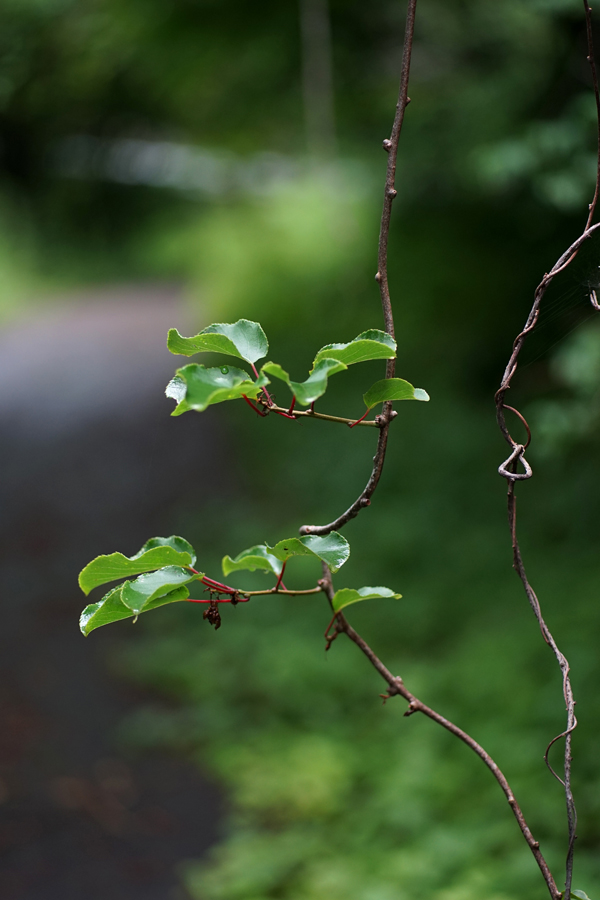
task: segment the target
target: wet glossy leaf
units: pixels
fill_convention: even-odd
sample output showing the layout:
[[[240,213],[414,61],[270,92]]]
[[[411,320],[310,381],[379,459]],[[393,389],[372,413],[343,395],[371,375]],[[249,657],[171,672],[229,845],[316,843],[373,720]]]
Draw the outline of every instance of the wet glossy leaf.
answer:
[[[270,552],[283,562],[294,556],[308,556],[313,555],[322,560],[328,565],[332,572],[336,572],[348,560],[350,553],[350,546],[344,537],[336,532],[332,533],[324,537],[313,535],[309,535],[298,538],[294,537],[277,543],[274,547],[266,546]]]
[[[347,606],[364,600],[384,598],[389,598],[400,599],[402,595],[395,593],[386,587],[363,587],[357,590],[353,589],[341,589],[335,592],[332,602],[333,612],[338,612]]]
[[[127,581],[122,585],[121,600],[125,606],[132,610],[134,614],[139,614],[153,601],[162,597],[176,589],[202,577],[202,574],[195,574],[184,568],[173,566],[168,566],[151,573],[143,574],[132,581]]]
[[[232,571],[244,570],[254,571],[259,569],[270,572],[277,576],[281,573],[282,563],[274,555],[268,552],[266,544],[254,546],[243,551],[233,559],[229,556],[225,556],[222,561],[222,568],[225,576],[229,575]]]
[[[392,378],[378,381],[365,393],[363,398],[366,405],[369,410],[380,403],[385,401],[400,400],[410,400],[429,401],[429,395],[423,389],[415,388],[408,382],[399,378]]]
[[[261,368],[261,372],[265,372],[285,382],[288,386],[300,404],[307,406],[323,395],[327,388],[328,377],[347,368],[345,364],[333,359],[322,359],[315,367],[307,379],[301,383],[291,381],[288,374],[276,363],[268,362]]]
[[[193,566],[196,559],[195,552],[189,543],[179,536],[171,536],[166,538],[159,537],[153,538],[146,542],[139,552],[130,558],[118,552],[97,557],[82,570],[79,576],[79,585],[86,595],[94,588],[118,579],[151,571],[170,565]]]
[[[208,368],[198,364],[191,364],[177,370],[176,376],[168,384],[165,392],[168,397],[177,400],[177,406],[171,415],[178,416],[190,410],[203,411],[211,405],[229,400],[238,399],[245,395],[250,398],[256,398],[264,386],[270,381],[262,374],[256,382],[250,379],[248,373],[235,367],[225,366]]]
[[[166,386],[165,390],[165,394],[169,399],[173,399],[177,402],[178,406],[176,409],[185,401],[187,390],[187,383],[181,376],[175,375]],[[172,416],[179,413],[173,412]]]
[[[268,351],[268,341],[262,327],[257,323],[241,318],[238,322],[231,324],[212,324],[193,337],[188,338],[181,336],[176,329],[170,329],[167,342],[168,349],[175,354],[190,356],[200,352],[218,352],[242,359],[252,364],[258,360],[265,357]]]
[[[346,366],[369,360],[394,358],[396,354],[396,342],[388,333],[378,330],[369,330],[360,334],[352,342],[331,344],[324,346],[317,354],[313,364],[313,368],[323,359],[333,359],[343,362]]]
[[[88,605],[83,611],[80,617],[80,630],[86,636],[98,627],[118,621],[122,619],[134,617],[136,614],[121,601],[122,584],[106,594],[99,602]],[[173,602],[184,601],[188,598],[189,593],[186,587],[182,586],[168,594],[162,596],[147,604],[143,611],[145,612]]]
[[[191,561],[190,565],[194,565],[196,561],[196,552],[190,543],[185,539],[179,536],[173,535],[168,537],[153,537],[146,542],[134,559],[141,555],[149,550],[159,547],[169,547],[180,553],[187,553],[191,556]]]

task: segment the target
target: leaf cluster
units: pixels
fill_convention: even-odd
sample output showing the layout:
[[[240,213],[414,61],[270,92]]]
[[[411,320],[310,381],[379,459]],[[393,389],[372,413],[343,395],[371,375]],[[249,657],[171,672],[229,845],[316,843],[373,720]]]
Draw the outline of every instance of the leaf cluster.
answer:
[[[86,565],[79,575],[79,584],[86,596],[94,588],[131,575],[139,575],[134,579],[125,581],[105,594],[100,601],[88,605],[83,611],[80,618],[80,628],[85,636],[98,627],[126,618],[136,617],[140,614],[172,602],[183,601],[189,597],[188,585],[195,580],[202,579],[203,575],[191,569],[196,560],[195,550],[184,538],[172,536],[166,538],[158,537],[148,540],[137,554],[129,558],[118,552],[99,556]]]
[[[349,366],[357,363],[381,359],[393,359],[396,355],[396,342],[388,333],[374,329],[365,331],[349,342],[328,344],[317,352],[307,378],[303,381],[294,381],[280,364],[269,361],[261,366],[260,375],[254,364],[267,355],[269,347],[268,340],[260,324],[242,318],[237,323],[212,324],[193,337],[183,337],[175,328],[169,331],[167,345],[172,353],[189,357],[202,352],[216,352],[242,360],[250,364],[254,370],[255,378],[239,368],[224,366],[207,368],[200,364],[191,364],[178,369],[166,390],[166,395],[178,402],[172,414],[176,416],[190,410],[203,411],[210,405],[229,400],[243,398],[257,399],[270,382],[268,376],[284,381],[296,402],[307,407],[325,394],[330,376],[346,370]],[[426,392],[399,378],[377,381],[364,395],[363,399],[368,410],[388,400],[430,400]]]
[[[331,572],[337,572],[350,557],[350,547],[343,535],[334,532],[324,537],[313,535],[284,539],[272,546],[265,544],[257,545],[244,550],[235,557],[225,556],[222,562],[224,577],[234,572],[260,570],[273,575],[278,579],[275,588],[261,592],[248,592],[229,587],[211,579],[194,568],[196,554],[192,546],[183,538],[176,536],[151,538],[133,557],[127,557],[119,552],[98,556],[80,572],[79,585],[86,595],[95,588],[127,576],[138,575],[113,588],[98,601],[87,606],[80,616],[80,629],[86,636],[98,627],[127,618],[134,617],[167,604],[189,599],[189,586],[197,580],[207,587],[212,596],[224,594],[236,601],[241,597],[255,593],[277,593],[285,565],[292,557],[313,557],[325,564]],[[364,587],[357,590],[345,588],[337,591],[332,602],[333,611],[337,613],[347,606],[367,599],[388,598],[400,599],[400,595],[384,587]]]

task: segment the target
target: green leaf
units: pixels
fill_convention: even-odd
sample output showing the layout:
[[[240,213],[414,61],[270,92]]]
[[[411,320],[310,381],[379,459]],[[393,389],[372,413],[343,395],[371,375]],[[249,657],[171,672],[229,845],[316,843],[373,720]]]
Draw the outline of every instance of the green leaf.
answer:
[[[167,537],[155,537],[148,540],[133,560],[149,550],[159,547],[169,547],[180,553],[188,553],[191,558],[190,565],[194,565],[197,557],[194,549],[188,541],[181,537],[174,535]]]
[[[328,377],[347,368],[345,364],[334,359],[321,359],[307,379],[301,383],[291,381],[288,374],[278,364],[270,362],[261,367],[261,372],[265,372],[285,382],[299,402],[303,405],[307,406],[323,395],[327,388]]]
[[[170,329],[167,342],[168,349],[173,353],[188,356],[201,352],[218,352],[242,359],[252,364],[258,360],[265,357],[268,351],[268,341],[260,324],[245,319],[241,319],[233,324],[212,324],[195,336],[190,338],[182,337],[176,329]]]
[[[79,584],[86,596],[94,587],[128,576],[147,572],[170,565],[193,566],[196,559],[195,552],[189,543],[179,536],[172,536],[165,538],[159,537],[153,538],[146,542],[139,552],[130,558],[118,552],[99,556],[89,563],[79,574]]]
[[[81,614],[79,623],[81,632],[86,636],[99,627],[126,618],[130,618],[136,615],[130,608],[124,605],[121,599],[121,592],[124,585],[120,585],[106,594],[99,602],[88,605]],[[145,606],[143,613],[169,603],[186,600],[189,595],[187,588],[182,586],[168,594],[160,597]]]
[[[572,890],[571,893],[571,898],[577,898],[577,900],[589,900],[588,896],[584,891],[576,890]]]
[[[227,366],[208,368],[198,364],[190,364],[177,370],[176,376],[168,384],[165,392],[168,397],[177,400],[177,406],[171,415],[178,416],[189,410],[204,411],[209,405],[240,398],[244,395],[250,398],[256,398],[264,386],[269,383],[268,379],[262,374],[256,382],[250,379],[248,373],[237,368]]]
[[[295,382],[291,380],[288,373],[278,364],[271,362],[264,364],[261,370],[285,382],[296,399],[303,405],[308,406],[324,394],[327,388],[328,377],[346,369],[351,364],[374,359],[395,357],[396,343],[392,337],[386,333],[378,330],[371,330],[362,333],[350,343],[326,345],[318,352],[308,377],[304,382]]]
[[[347,606],[364,600],[384,598],[389,598],[400,599],[402,595],[395,593],[386,587],[363,587],[357,590],[351,589],[341,589],[336,591],[332,600],[332,605],[334,612],[338,612]]]
[[[347,366],[360,362],[383,358],[387,359],[396,357],[396,342],[388,333],[378,330],[369,330],[362,333],[349,343],[339,343],[326,345],[317,353],[313,365],[313,370],[320,361],[326,358],[338,360]]]
[[[279,576],[282,568],[282,563],[273,555],[268,552],[266,544],[254,546],[243,551],[233,559],[229,556],[225,556],[222,561],[222,568],[225,577],[234,571],[243,570],[255,571],[257,569],[265,570]]]
[[[334,574],[346,562],[350,554],[350,546],[344,537],[336,532],[332,533],[324,537],[313,535],[309,535],[298,538],[294,537],[279,542],[273,547],[266,545],[267,549],[283,563],[293,556],[308,556],[312,555],[324,561]]]
[[[400,400],[412,400],[429,401],[429,395],[423,389],[415,388],[405,380],[398,378],[382,379],[377,382],[365,393],[363,398],[366,405],[369,410],[380,403],[385,401]]]
[[[127,581],[122,585],[121,602],[135,614],[139,614],[153,601],[192,581],[202,578],[202,573],[195,574],[184,568],[173,566],[169,566],[150,573],[141,575],[133,581]]]

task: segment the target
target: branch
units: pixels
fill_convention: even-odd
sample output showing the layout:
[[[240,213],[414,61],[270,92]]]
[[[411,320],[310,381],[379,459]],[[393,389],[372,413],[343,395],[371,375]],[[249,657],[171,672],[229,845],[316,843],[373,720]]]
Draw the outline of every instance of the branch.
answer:
[[[504,396],[511,386],[511,382],[517,368],[519,355],[526,337],[535,327],[539,316],[541,302],[552,280],[570,264],[582,244],[593,235],[600,226],[600,222],[584,231],[561,256],[550,271],[544,277],[536,289],[534,297],[534,302],[523,329],[514,340],[512,353],[504,372],[501,385],[495,396],[498,424],[507,443],[514,449],[518,445],[511,436],[506,424],[504,413],[504,409],[513,409],[504,404]]]
[[[507,799],[523,835],[535,858],[553,900],[558,900],[561,896],[548,866],[526,822],[522,812],[505,777],[495,762],[483,748],[464,731],[424,704],[407,690],[401,678],[394,676],[340,613],[335,615],[326,632],[327,648],[339,633],[344,633],[357,645],[388,684],[390,696],[399,695],[405,698],[409,705],[406,715],[420,712],[439,724],[466,744],[482,759],[497,780]],[[379,240],[377,281],[380,287],[382,307],[386,331],[394,337],[394,326],[388,279],[387,260],[391,211],[393,201],[396,196],[395,179],[398,145],[405,112],[409,99],[407,95],[416,6],[416,0],[409,0],[408,7],[399,96],[391,137],[383,142],[384,149],[389,153]],[[391,403],[385,403],[383,409],[380,434],[371,475],[364,490],[354,503],[337,519],[325,526],[302,526],[300,534],[325,535],[342,527],[364,507],[370,505],[371,497],[377,487],[382,472],[386,454],[389,425],[393,415]],[[586,232],[561,259],[555,268],[568,264],[580,245],[592,232],[588,225]],[[334,593],[330,570],[323,564],[324,576],[321,583],[331,605]],[[524,338],[523,334],[515,341],[513,365],[516,369],[516,359]],[[388,360],[386,367],[386,379],[395,375],[395,360]],[[545,282],[536,299],[537,305],[556,271],[549,276],[545,276]],[[536,309],[526,327],[533,327],[538,314]],[[509,384],[499,394],[499,409],[502,410],[504,393]],[[518,458],[514,454],[509,460],[514,471]],[[512,378],[513,370],[510,363],[507,370]],[[520,456],[525,449],[520,446]],[[568,682],[568,668],[565,677]]]
[[[600,94],[594,56],[593,36],[591,18],[591,9],[587,0],[583,0],[585,13],[587,42],[588,52],[587,60],[590,65],[597,112],[597,127],[598,135],[597,139],[598,145],[596,182],[594,196],[589,208],[589,213],[586,225],[586,230],[590,226],[593,219],[594,213],[600,190]]]
[[[559,737],[565,737],[565,788],[569,834],[565,896],[570,898],[576,821],[576,813],[571,790],[571,734],[576,725],[568,662],[557,646],[542,617],[539,602],[527,579],[516,535],[516,504],[514,494],[514,481],[529,478],[533,472],[523,456],[531,438],[529,427],[520,412],[504,404],[504,397],[517,368],[519,354],[526,336],[536,325],[541,301],[553,278],[569,265],[582,245],[598,227],[591,224],[600,188],[600,95],[593,56],[590,14],[587,0],[583,0],[585,9],[588,40],[588,57],[591,67],[598,113],[598,159],[596,188],[584,232],[565,252],[536,289],[533,305],[524,329],[517,337],[496,398],[497,417],[501,431],[511,448],[510,456],[499,468],[500,473],[509,480],[508,501],[513,548],[514,566],[520,576],[544,637],[553,650],[563,673],[563,690],[568,713],[566,730],[547,747],[546,762],[550,748]],[[558,900],[562,896],[505,777],[495,762],[479,744],[464,731],[424,704],[406,689],[401,678],[393,676],[371,649],[340,613],[335,615],[326,632],[327,648],[338,634],[343,632],[359,647],[389,686],[389,696],[400,695],[409,703],[406,715],[421,712],[464,742],[482,759],[497,780],[507,799],[523,835],[537,862],[553,900]],[[407,17],[399,95],[391,137],[383,142],[384,149],[389,153],[379,240],[377,281],[380,287],[382,307],[386,331],[394,337],[394,326],[388,279],[387,262],[391,208],[396,195],[395,180],[398,145],[406,108],[409,101],[407,92],[414,31],[416,0],[408,0]],[[380,479],[385,459],[389,426],[393,416],[392,403],[384,403],[380,424],[380,433],[372,471],[366,487],[354,503],[333,522],[322,526],[305,525],[300,528],[300,534],[325,535],[342,527],[368,505]],[[528,435],[527,445],[517,444],[512,438],[505,422],[504,409],[513,411],[526,427]],[[331,606],[334,592],[330,572],[324,564],[324,577],[321,582]],[[394,377],[395,360],[387,360],[386,378]],[[519,462],[524,466],[524,473],[516,473]]]
[[[291,596],[312,595],[320,593],[324,590],[319,586],[311,589],[298,590],[280,589],[275,588],[259,591],[246,591],[242,592],[246,597],[266,595],[284,595]]]
[[[535,327],[539,318],[541,302],[552,280],[570,264],[578,253],[580,246],[599,228],[599,224],[591,226],[600,190],[600,94],[595,63],[590,7],[587,0],[583,0],[585,15],[588,52],[587,59],[590,65],[597,112],[598,148],[596,181],[594,194],[583,233],[561,256],[549,273],[545,274],[534,295],[534,301],[524,328],[514,341],[511,356],[504,372],[501,385],[495,397],[498,425],[511,450],[509,457],[499,468],[499,473],[508,480],[507,504],[513,554],[513,566],[520,579],[545,641],[551,648],[561,670],[563,685],[563,693],[567,714],[566,729],[549,743],[544,756],[545,761],[551,772],[564,787],[566,804],[569,841],[566,862],[565,897],[571,897],[574,846],[576,838],[577,814],[571,785],[572,745],[572,734],[577,725],[575,713],[575,702],[569,675],[570,669],[568,661],[559,648],[543,617],[539,601],[527,577],[517,536],[515,482],[530,478],[533,473],[524,455],[531,438],[530,429],[521,413],[516,409],[505,404],[504,399],[517,369],[519,356],[526,337]],[[518,444],[512,437],[506,423],[505,410],[509,410],[516,414],[526,427],[528,434],[527,445]],[[564,779],[559,777],[552,767],[548,758],[551,747],[561,738],[565,738],[564,763]],[[519,462],[524,466],[524,472],[516,473]]]
[[[506,778],[491,756],[467,733],[450,721],[423,703],[406,688],[401,677],[393,675],[364,640],[347,621],[342,613],[338,613],[335,622],[336,631],[347,635],[359,648],[386,682],[388,686],[388,693],[383,699],[397,695],[403,697],[409,704],[404,716],[409,716],[419,712],[438,724],[457,737],[476,753],[492,773],[506,797],[521,831],[539,867],[553,900],[560,900],[561,895],[543,855],[539,848],[539,843],[534,838]],[[322,581],[323,589],[331,605],[334,594],[331,573],[324,563]]]
[[[417,0],[409,0],[408,4],[398,101],[390,138],[383,141],[383,148],[388,154],[378,250],[378,268],[375,278],[379,285],[385,329],[388,334],[395,338],[393,314],[389,288],[387,263],[390,221],[393,201],[397,195],[395,182],[398,148],[406,107],[410,101],[408,97],[408,86],[414,34],[414,29]],[[314,534],[323,536],[342,527],[365,507],[370,505],[370,499],[378,484],[382,472],[386,454],[389,425],[394,415],[391,401],[386,401],[380,419],[380,432],[372,471],[366,486],[355,502],[339,517],[327,525],[305,525],[300,528],[301,535]],[[395,358],[386,361],[386,378],[395,377]]]
[[[228,593],[228,599],[215,599],[217,603],[228,603],[232,602],[232,597],[235,598],[233,602],[246,602],[250,597],[267,595],[290,596],[312,595],[320,593],[323,591],[322,587],[316,587],[311,589],[299,590],[278,589],[274,588],[260,591],[247,591],[235,589],[229,589],[227,592],[222,590],[218,592],[216,588],[211,589],[216,593]],[[203,599],[187,598],[188,602],[201,603],[211,603],[214,599]]]
[[[370,505],[371,497],[376,489],[382,472],[386,454],[389,423],[390,419],[381,428],[372,472],[366,486],[358,498],[345,512],[333,521],[326,525],[304,525],[299,530],[302,535],[313,534],[323,536],[338,530],[359,513],[365,507]],[[387,402],[384,406],[392,406]]]
[[[322,592],[323,588],[320,582],[315,588],[302,590],[289,590],[282,586],[282,578],[286,563],[285,562],[277,582],[273,588],[259,591],[246,591],[226,585],[213,579],[206,575],[203,575],[200,580],[212,594],[224,594],[234,598],[234,602],[242,602],[239,598],[248,598],[252,596],[275,594],[290,595],[289,596],[313,594]],[[207,600],[188,598],[191,602],[201,603],[206,602],[211,602],[211,600]],[[186,566],[188,570],[197,575],[201,574],[196,569],[191,566]],[[217,599],[216,602],[231,602],[231,599],[227,600]]]
[[[348,425],[349,426],[358,425],[374,427],[380,427],[379,416],[374,420],[369,420],[358,422],[354,419],[329,415],[316,412],[310,409],[305,411],[294,409],[291,415],[288,408],[281,407],[273,403],[271,406],[265,407],[273,412],[281,414],[284,413],[291,418],[308,418],[319,419]]]
[[[563,681],[563,692],[567,713],[566,729],[550,742],[544,756],[551,773],[564,785],[569,839],[566,866],[565,896],[570,896],[573,868],[573,856],[576,837],[577,814],[571,786],[571,735],[577,724],[575,713],[575,702],[569,676],[570,669],[568,661],[560,650],[543,617],[539,601],[527,577],[517,536],[515,481],[528,479],[533,473],[524,455],[531,436],[529,427],[520,412],[504,403],[505,394],[509,390],[518,366],[518,359],[526,337],[535,327],[539,318],[541,302],[552,280],[572,262],[581,246],[600,226],[600,222],[590,227],[586,224],[586,229],[559,258],[549,273],[545,274],[534,295],[534,301],[524,328],[514,341],[512,353],[503,375],[502,383],[495,397],[498,426],[511,449],[509,457],[499,467],[499,473],[508,480],[508,515],[513,552],[513,566],[521,581],[545,641],[552,650],[561,670]],[[527,428],[529,439],[525,446],[516,442],[512,437],[506,423],[505,413],[507,409],[516,413]],[[560,779],[549,764],[548,755],[551,746],[561,737],[565,737],[564,779]],[[519,461],[524,466],[525,472],[518,474],[516,470]],[[593,213],[595,199],[589,209]]]

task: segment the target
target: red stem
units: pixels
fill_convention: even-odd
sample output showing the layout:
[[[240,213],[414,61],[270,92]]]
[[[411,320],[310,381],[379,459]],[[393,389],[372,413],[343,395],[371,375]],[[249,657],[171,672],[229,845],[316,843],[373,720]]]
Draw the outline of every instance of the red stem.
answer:
[[[202,604],[209,604],[214,602],[219,603],[232,603],[234,598],[230,597],[225,599],[203,599],[187,598],[187,602],[197,603]],[[248,597],[238,597],[235,602],[249,602],[250,598]]]
[[[241,395],[245,401],[259,416],[264,417],[268,414],[267,413],[260,410],[253,404],[245,394]]]
[[[211,587],[220,590],[221,592],[232,593],[232,594],[236,592],[236,589],[227,586],[208,577],[209,576],[204,576],[201,580],[207,587]]]
[[[269,403],[269,405],[274,405],[273,401],[268,392],[265,386],[264,388],[263,386],[263,390]],[[259,376],[259,374],[253,362],[252,364],[251,362],[251,366],[254,373],[256,379],[258,380]]]
[[[368,408],[367,410],[363,416],[354,422],[349,424],[349,427],[352,428],[354,427],[363,421],[368,415],[370,411]]]
[[[283,575],[287,564],[287,559],[283,564],[275,588],[276,592],[279,588],[282,582]]]
[[[291,415],[294,409],[296,402],[296,398],[294,394],[290,406],[288,410],[288,415]]]

